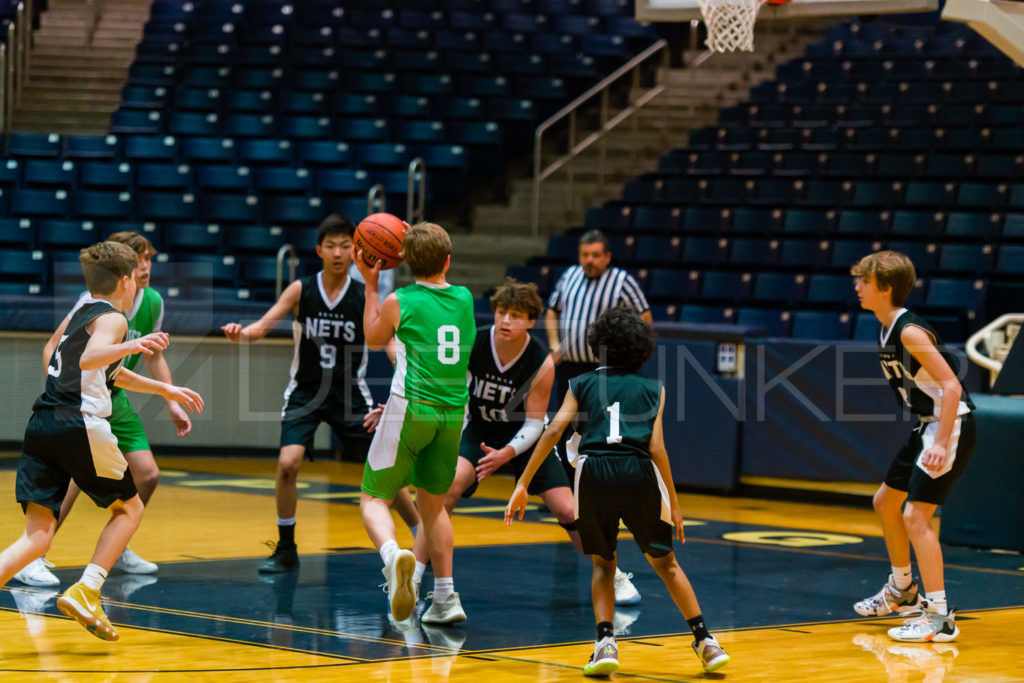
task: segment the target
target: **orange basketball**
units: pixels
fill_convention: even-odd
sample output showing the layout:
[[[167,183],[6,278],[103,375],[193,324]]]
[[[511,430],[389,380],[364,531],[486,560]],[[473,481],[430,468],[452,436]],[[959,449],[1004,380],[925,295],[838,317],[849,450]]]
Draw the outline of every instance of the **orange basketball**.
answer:
[[[408,225],[398,217],[387,213],[377,213],[366,217],[357,226],[353,239],[356,250],[362,250],[364,262],[372,267],[379,260],[381,270],[387,270],[393,268],[402,262],[401,252],[404,233]]]

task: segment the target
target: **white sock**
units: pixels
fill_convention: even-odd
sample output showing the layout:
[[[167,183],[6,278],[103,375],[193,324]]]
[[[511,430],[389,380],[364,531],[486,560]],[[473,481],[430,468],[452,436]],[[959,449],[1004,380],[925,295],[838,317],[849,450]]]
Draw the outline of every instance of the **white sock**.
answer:
[[[394,554],[400,549],[396,541],[392,539],[382,545],[379,552],[381,558],[386,566],[389,564]]]
[[[89,588],[97,591],[101,589],[107,576],[107,571],[97,564],[90,563],[86,567],[80,580],[84,584]]]
[[[433,598],[435,602],[444,602],[454,591],[453,577],[439,578],[435,577],[434,582],[434,596]]]
[[[413,537],[414,539],[418,533],[419,525],[410,525],[409,529]]]
[[[900,567],[891,564],[893,582],[896,587],[901,590],[906,590],[912,584],[912,570],[911,565]]]
[[[415,583],[421,583],[427,564],[416,561],[413,579]]]
[[[926,592],[927,608],[926,606],[927,611],[938,613],[944,615],[948,615],[948,609],[945,590]]]
[[[283,518],[277,517],[277,526],[296,526],[296,517],[287,518]]]

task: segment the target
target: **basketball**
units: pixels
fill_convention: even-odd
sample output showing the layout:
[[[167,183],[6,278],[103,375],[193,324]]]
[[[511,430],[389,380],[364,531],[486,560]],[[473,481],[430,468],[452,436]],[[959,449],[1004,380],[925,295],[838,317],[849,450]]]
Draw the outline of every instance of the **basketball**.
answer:
[[[387,270],[395,267],[402,262],[401,254],[402,243],[407,224],[396,216],[386,213],[377,213],[366,217],[357,226],[353,240],[356,249],[362,250],[364,262],[372,267],[379,260],[381,270]]]

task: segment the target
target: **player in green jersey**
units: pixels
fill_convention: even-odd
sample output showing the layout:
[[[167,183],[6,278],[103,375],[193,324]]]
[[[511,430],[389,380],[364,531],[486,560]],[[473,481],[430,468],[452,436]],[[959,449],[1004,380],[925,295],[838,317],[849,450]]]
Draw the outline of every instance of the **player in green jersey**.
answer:
[[[381,305],[378,290],[379,264],[370,269],[357,252],[356,262],[366,282],[364,333],[369,348],[382,349],[394,339],[396,366],[390,394],[371,444],[362,480],[361,510],[365,526],[383,561],[392,616],[397,622],[409,618],[415,606],[419,587],[414,581],[416,559],[411,551],[398,548],[390,507],[396,494],[411,482],[417,489],[417,503],[423,520],[419,532],[425,534],[426,546],[435,573],[433,602],[421,619],[427,623],[452,623],[466,619],[452,576],[453,530],[444,500],[455,476],[462,426],[469,395],[466,379],[471,350],[476,334],[472,295],[467,288],[450,285],[445,278],[451,261],[451,239],[443,228],[433,223],[420,223],[408,229],[403,240],[403,257],[417,281],[389,295]]]
[[[158,484],[160,473],[140,419],[130,403],[125,392],[116,387],[111,391],[112,411],[109,420],[119,448],[128,461],[142,504],[147,505]],[[162,331],[163,301],[159,293],[150,286],[152,259],[158,252],[148,238],[135,232],[128,231],[111,234],[107,241],[119,242],[132,248],[138,256],[139,267],[135,272],[137,291],[132,306],[124,312],[128,320],[127,341]],[[51,565],[43,558],[39,558],[20,571],[14,578],[28,585],[39,586],[58,586],[60,581],[49,569]],[[157,571],[157,565],[142,558],[129,548],[119,557],[112,568],[131,574],[151,574]],[[170,370],[161,350],[145,356],[149,376],[159,382],[173,384]],[[187,414],[177,402],[167,400],[167,408],[178,437],[185,437],[193,426]],[[45,345],[43,354],[44,364],[48,363],[64,332],[76,306],[57,329]],[[80,491],[72,480],[62,504],[57,524],[59,528],[69,513]],[[136,353],[125,358],[123,367],[134,370],[142,354]]]
[[[614,591],[617,540],[621,518],[663,583],[694,634],[693,648],[706,672],[717,670],[729,662],[729,656],[708,630],[693,589],[671,550],[673,536],[684,543],[684,528],[663,437],[664,388],[661,382],[641,375],[639,370],[655,350],[655,331],[632,307],[622,306],[606,310],[586,331],[589,348],[606,365],[572,379],[564,400],[550,426],[544,431],[506,507],[505,520],[510,525],[517,510],[522,520],[531,480],[571,421],[580,437],[574,462],[577,527],[584,551],[593,557],[592,597],[597,630],[593,655],[584,669],[585,676],[605,676],[619,669],[618,650],[613,633]]]

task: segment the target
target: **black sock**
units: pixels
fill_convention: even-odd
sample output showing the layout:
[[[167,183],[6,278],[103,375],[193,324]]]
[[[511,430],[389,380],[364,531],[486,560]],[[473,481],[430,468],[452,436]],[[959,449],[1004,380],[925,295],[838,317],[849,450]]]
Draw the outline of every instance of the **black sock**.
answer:
[[[614,633],[612,622],[605,621],[597,623],[597,640],[599,641],[607,637],[613,637]]]
[[[294,537],[295,525],[279,525],[279,545],[285,547],[294,547],[295,545]]]
[[[690,619],[688,619],[687,622],[693,633],[695,640],[698,642],[707,638],[710,636],[709,632],[704,621],[703,615],[702,614]]]

